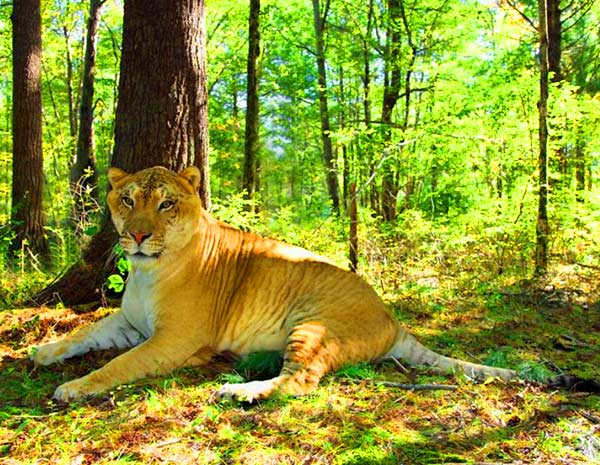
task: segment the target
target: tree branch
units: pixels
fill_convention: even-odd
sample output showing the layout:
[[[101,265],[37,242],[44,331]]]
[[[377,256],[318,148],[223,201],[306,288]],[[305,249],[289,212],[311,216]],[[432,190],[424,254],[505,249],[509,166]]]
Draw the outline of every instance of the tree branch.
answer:
[[[568,16],[562,19],[560,23],[564,26],[563,29],[563,33],[569,30],[573,27],[577,25],[586,15],[591,9],[594,4],[595,0],[588,0],[577,7],[573,7],[573,2],[567,7],[561,11],[567,11],[572,8],[572,13]],[[569,22],[572,18],[576,18],[573,22],[567,26],[567,22]]]
[[[323,29],[325,29],[325,25],[329,11],[330,11],[330,0],[327,0],[325,5],[323,13],[322,18]]]
[[[534,31],[537,31],[537,27],[533,21],[522,11],[518,8],[516,2],[513,0],[507,0],[506,3],[524,19],[531,27]]]

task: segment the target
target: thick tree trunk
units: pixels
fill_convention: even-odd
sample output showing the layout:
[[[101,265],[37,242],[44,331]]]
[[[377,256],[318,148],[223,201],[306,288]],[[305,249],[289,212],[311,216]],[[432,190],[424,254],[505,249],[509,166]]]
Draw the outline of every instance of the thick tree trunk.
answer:
[[[112,165],[130,172],[157,165],[165,166],[176,171],[192,164],[204,167],[202,193],[205,206],[210,202],[207,166],[207,117],[204,17],[204,2],[195,0],[125,0],[123,43],[115,133],[115,146]],[[83,260],[71,268],[58,280],[35,297],[36,303],[61,302],[70,305],[100,300],[107,275],[113,270],[112,249],[118,238],[106,214],[100,230],[83,254]]]
[[[259,76],[260,34],[259,26],[260,18],[260,0],[250,0],[249,28],[249,44],[247,62],[247,105],[245,119],[245,139],[244,156],[243,187],[246,199],[253,199],[255,191],[257,191],[257,175],[259,143]]]
[[[41,65],[41,17],[39,0],[20,0],[13,3],[12,21],[13,25],[13,111],[12,128],[13,134],[12,199],[11,226],[16,236],[12,244],[12,251],[17,253],[25,246],[45,261],[49,259],[49,248],[44,232],[44,219],[42,209],[43,171],[42,136]]]
[[[176,171],[193,164],[198,166],[206,146],[206,138],[200,140],[198,136],[205,133],[207,125],[206,112],[206,69],[201,65],[205,60],[204,1],[190,0],[126,0],[124,7],[124,29],[119,94],[115,126],[115,148],[111,165],[130,171],[156,165],[161,165]]]
[[[83,220],[87,220],[88,211],[95,209],[99,200],[98,185],[98,178],[94,140],[93,116],[94,96],[94,79],[96,59],[98,27],[100,19],[100,10],[105,0],[90,0],[90,8],[87,26],[86,45],[84,59],[81,100],[79,111],[79,131],[75,159],[70,174],[70,187],[74,202],[74,219],[76,226]]]
[[[539,32],[539,63],[540,85],[540,98],[538,103],[539,121],[539,143],[538,166],[538,207],[536,231],[535,274],[539,276],[547,273],[548,261],[548,240],[549,230],[547,210],[548,197],[547,150],[548,130],[547,125],[548,75],[548,44],[546,0],[538,0]]]
[[[314,25],[316,40],[316,56],[318,76],[318,91],[320,112],[321,130],[321,135],[323,147],[323,157],[326,174],[326,181],[330,198],[332,202],[333,211],[337,214],[339,213],[339,191],[336,166],[334,161],[330,122],[328,105],[324,37],[326,18],[329,6],[329,0],[326,0],[325,12],[322,14],[319,0],[313,0]]]

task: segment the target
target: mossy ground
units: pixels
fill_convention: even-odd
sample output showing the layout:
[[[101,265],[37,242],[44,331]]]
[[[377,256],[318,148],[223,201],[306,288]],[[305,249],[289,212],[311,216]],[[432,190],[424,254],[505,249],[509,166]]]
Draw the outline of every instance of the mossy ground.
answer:
[[[598,395],[555,390],[523,382],[504,383],[492,380],[478,385],[454,375],[439,375],[426,368],[413,369],[409,378],[390,364],[360,366],[327,376],[313,395],[298,399],[276,398],[251,406],[213,402],[212,395],[219,384],[237,376],[233,362],[221,358],[205,369],[183,369],[168,377],[148,379],[116,389],[88,402],[63,405],[50,400],[56,386],[106,363],[116,352],[92,353],[56,366],[36,369],[26,357],[28,347],[59,337],[112,311],[106,308],[79,314],[69,309],[33,308],[0,312],[0,463],[54,463],[77,464],[107,463],[294,464],[378,464],[533,463],[587,464],[600,462],[600,399]],[[555,268],[546,281],[523,284],[507,278],[491,280],[465,272],[460,274],[420,269],[405,270],[401,280],[377,285],[395,313],[423,342],[441,352],[463,358],[514,367],[533,366],[599,379],[600,360],[600,311],[596,270],[574,266]],[[409,391],[373,384],[370,378],[402,382],[458,384],[457,391]],[[366,278],[378,283],[373,275]]]

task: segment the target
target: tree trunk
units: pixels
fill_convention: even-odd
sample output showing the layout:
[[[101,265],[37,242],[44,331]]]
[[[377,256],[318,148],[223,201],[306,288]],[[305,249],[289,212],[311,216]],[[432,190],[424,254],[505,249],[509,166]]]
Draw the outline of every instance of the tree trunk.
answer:
[[[547,31],[548,53],[548,71],[552,74],[551,79],[553,83],[557,83],[563,81],[561,66],[562,44],[561,46],[562,30],[560,0],[546,0]]]
[[[575,170],[576,192],[576,198],[578,202],[583,202],[583,198],[582,193],[586,188],[586,170],[587,164],[583,146],[581,133],[581,129],[578,129],[575,145]]]
[[[249,200],[253,199],[257,186],[256,180],[259,144],[259,74],[258,63],[260,52],[260,31],[259,27],[260,15],[260,0],[250,0],[249,28],[249,44],[247,62],[247,103],[245,125],[245,135],[243,185],[245,192],[245,198]]]
[[[190,0],[169,1],[165,0],[126,0],[124,7],[123,47],[115,128],[115,148],[111,165],[130,171],[160,165],[178,171],[189,165],[200,166],[199,159],[204,157],[206,139],[200,140],[198,136],[205,133],[207,125],[206,112],[206,69],[201,65],[205,60],[204,1]],[[156,65],[160,56],[160,66]]]
[[[42,209],[43,171],[42,136],[41,65],[41,17],[39,0],[20,0],[13,3],[12,21],[13,25],[13,109],[12,116],[13,146],[11,227],[15,234],[15,239],[11,245],[12,251],[17,253],[25,246],[45,261],[49,259],[49,248],[44,232],[44,219]]]
[[[178,171],[191,164],[204,167],[203,182],[208,180],[206,155],[207,143],[206,95],[204,5],[203,0],[125,0],[123,43],[115,133],[115,144],[112,165],[131,172],[157,165]],[[112,249],[117,240],[117,236],[106,214],[99,231],[83,254],[83,260],[71,268],[59,279],[34,298],[36,303],[62,302],[67,305],[72,305],[100,300],[107,275],[114,269]],[[205,206],[210,200],[209,187],[206,183],[201,189]],[[156,65],[160,56],[160,66]]]
[[[188,56],[192,59],[187,65],[190,69],[191,82],[188,88],[190,95],[189,105],[193,110],[192,153],[193,151],[192,164],[199,168],[201,176],[199,195],[205,209],[210,210],[211,206],[211,199],[209,159],[208,97],[206,43],[205,0],[200,0],[193,2],[187,0],[183,3],[191,5],[189,9],[193,9],[191,18],[193,22],[188,30],[190,49]]]
[[[75,138],[77,134],[77,118],[75,108],[75,94],[73,88],[73,61],[71,53],[70,33],[66,26],[63,26],[63,36],[65,40],[65,56],[67,69],[66,70],[66,77],[69,118],[69,132],[71,137]]]
[[[538,103],[539,121],[539,143],[538,166],[538,207],[536,231],[535,274],[539,276],[547,273],[548,261],[548,241],[549,229],[547,211],[548,196],[547,151],[548,132],[547,123],[548,83],[549,76],[548,67],[548,45],[546,0],[538,0],[539,38],[539,63],[540,85],[540,99]]]
[[[384,144],[389,145],[391,138],[391,127],[393,111],[399,98],[401,79],[401,73],[399,64],[401,43],[400,30],[400,0],[388,0],[388,17],[387,40],[385,58],[385,72],[383,100],[381,121],[384,125]],[[396,215],[396,206],[398,186],[395,173],[389,162],[383,175],[381,202],[382,216],[385,221],[395,220]]]
[[[350,203],[349,193],[350,175],[350,163],[348,155],[348,148],[346,143],[341,144],[342,160],[342,201],[345,211],[348,211]],[[346,128],[346,102],[344,68],[340,65],[338,69],[339,71],[338,77],[339,85],[339,97],[338,101],[339,105],[339,127],[342,133]]]
[[[350,221],[349,238],[349,254],[350,270],[353,272],[357,272],[358,268],[358,228],[357,209],[356,188],[356,184],[352,183],[350,186],[350,196],[349,217]]]
[[[372,119],[371,114],[371,106],[370,85],[371,87],[370,54],[371,48],[370,39],[372,34],[373,12],[373,0],[369,0],[369,5],[367,19],[366,32],[363,41],[363,47],[362,51],[363,59],[363,74],[362,78],[363,88],[363,111],[366,130],[367,128],[366,139],[368,145],[366,158],[368,161],[368,179],[373,180],[376,175],[375,170],[375,162],[372,151],[372,139],[370,131]],[[372,182],[368,189],[369,201],[369,205],[372,211],[377,215],[381,214],[379,199],[379,192],[375,182]]]
[[[94,96],[94,79],[96,58],[98,27],[100,19],[100,10],[105,0],[90,0],[90,8],[87,26],[86,45],[84,59],[81,100],[79,111],[79,131],[75,159],[70,174],[70,187],[74,202],[74,219],[76,227],[80,224],[82,220],[86,220],[90,210],[95,210],[99,199],[98,186],[98,178],[94,140],[93,116]]]
[[[336,166],[334,161],[328,105],[324,37],[326,19],[329,8],[329,0],[327,0],[324,13],[322,15],[319,0],[313,0],[314,25],[316,40],[316,56],[318,75],[318,90],[320,113],[321,129],[321,133],[323,148],[323,156],[326,173],[326,179],[329,195],[331,199],[334,213],[339,214],[339,191]]]

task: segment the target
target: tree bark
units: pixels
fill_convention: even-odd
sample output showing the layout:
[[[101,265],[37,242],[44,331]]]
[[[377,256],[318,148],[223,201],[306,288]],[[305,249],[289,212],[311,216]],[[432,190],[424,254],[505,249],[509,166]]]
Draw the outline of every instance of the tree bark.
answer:
[[[373,0],[369,0],[366,29],[365,35],[363,39],[363,47],[362,51],[363,59],[363,73],[362,77],[363,91],[363,112],[367,131],[366,136],[368,147],[366,157],[368,161],[368,179],[372,179],[376,176],[375,169],[376,162],[374,160],[372,147],[371,124],[372,119],[371,114],[371,76],[370,63],[371,59],[370,54],[371,48],[370,39],[372,34],[373,14]],[[376,183],[372,183],[368,191],[369,201],[369,205],[372,211],[377,215],[381,213],[379,198],[379,192]]]
[[[43,174],[42,133],[41,68],[41,17],[39,0],[20,0],[13,3],[12,19],[13,27],[12,43],[13,47],[13,101],[12,124],[13,147],[11,227],[15,234],[15,238],[11,245],[12,251],[16,254],[25,246],[45,261],[49,259],[49,248],[44,232],[44,219],[42,209]]]
[[[123,43],[115,133],[115,144],[112,165],[131,172],[157,165],[178,171],[192,164],[203,167],[203,184],[201,192],[205,207],[210,203],[207,166],[207,135],[204,0],[125,0]],[[118,238],[106,214],[99,231],[83,254],[82,261],[71,268],[60,278],[33,299],[37,304],[61,302],[72,305],[101,300],[105,279],[114,269],[112,249]]]
[[[357,209],[356,188],[356,184],[353,182],[350,186],[350,196],[349,217],[350,221],[349,238],[349,254],[350,270],[353,272],[357,272],[358,268],[358,228]]]
[[[189,165],[204,166],[204,162],[207,140],[201,136],[206,133],[207,123],[206,71],[205,60],[204,1],[190,0],[126,0],[124,7],[124,24],[119,95],[115,125],[115,148],[111,165],[131,171],[157,165],[178,171]],[[203,177],[205,184],[209,174],[204,172]],[[206,207],[207,199],[203,198]]]
[[[580,127],[577,131],[575,146],[575,170],[576,192],[576,198],[578,202],[583,202],[582,192],[586,190],[586,176],[587,166],[582,139],[581,131]]]
[[[94,79],[96,59],[98,27],[100,19],[100,10],[105,0],[90,0],[90,7],[87,25],[86,43],[82,84],[81,99],[79,111],[79,129],[76,154],[70,174],[70,187],[74,202],[74,219],[76,227],[88,215],[89,211],[95,209],[99,200],[98,185],[98,178],[94,140],[93,114],[94,98]]]
[[[562,46],[561,42],[562,34],[562,24],[561,17],[560,0],[546,0],[547,31],[548,53],[548,70],[551,75],[551,81],[554,83],[562,82],[563,78],[561,67]]]
[[[189,55],[192,61],[188,64],[193,69],[190,73],[193,78],[189,88],[190,96],[189,104],[193,109],[193,135],[192,140],[193,164],[199,168],[201,176],[199,195],[205,209],[210,210],[211,206],[210,172],[209,161],[209,138],[208,115],[208,90],[206,46],[207,42],[205,16],[205,0],[199,0],[192,3],[195,24],[191,25],[190,36],[190,50]]]
[[[257,174],[259,150],[259,64],[258,62],[260,54],[260,0],[250,0],[249,28],[249,42],[247,62],[247,105],[245,119],[245,139],[244,156],[243,187],[246,199],[252,200],[257,189]]]
[[[319,0],[313,0],[314,25],[316,40],[316,56],[318,76],[318,90],[320,113],[321,131],[321,135],[323,147],[323,157],[326,174],[326,179],[329,195],[332,202],[332,206],[334,213],[339,214],[339,191],[336,166],[334,161],[328,104],[324,38],[326,19],[329,7],[329,0],[326,0],[326,6],[322,15]]]
[[[401,73],[399,64],[400,46],[400,0],[388,0],[388,18],[387,39],[385,59],[385,70],[384,89],[381,120],[384,125],[384,144],[388,145],[391,140],[391,127],[393,111],[399,98],[401,82]],[[397,187],[396,174],[389,163],[383,175],[381,201],[382,216],[385,221],[395,220],[396,215]]]
[[[65,40],[66,77],[69,118],[69,132],[71,137],[75,138],[77,134],[77,119],[75,107],[76,107],[75,100],[76,101],[73,82],[73,60],[71,54],[71,46],[70,33],[66,26],[63,26],[63,36]]]
[[[540,98],[538,103],[539,121],[539,142],[538,165],[538,208],[536,230],[535,275],[540,276],[547,272],[548,262],[548,242],[549,228],[547,212],[548,195],[547,150],[548,133],[547,120],[548,82],[549,78],[548,61],[548,45],[546,0],[538,0],[538,16],[539,24],[538,28],[539,40],[539,64],[540,86]]]
[[[345,211],[349,211],[350,201],[349,193],[350,185],[350,161],[348,155],[348,148],[346,143],[341,144],[342,160],[342,201]],[[338,69],[339,97],[338,101],[339,105],[339,113],[338,117],[340,130],[344,132],[346,128],[346,100],[344,68],[340,65]]]

